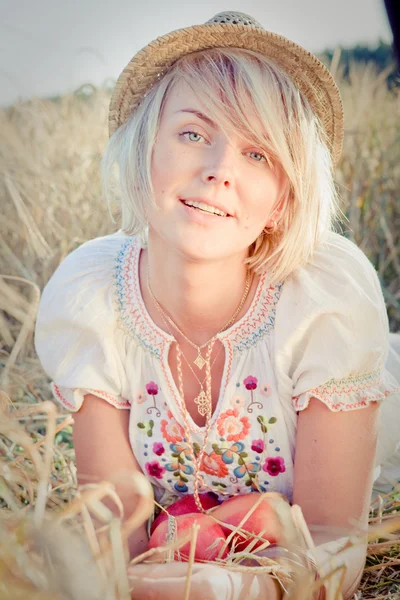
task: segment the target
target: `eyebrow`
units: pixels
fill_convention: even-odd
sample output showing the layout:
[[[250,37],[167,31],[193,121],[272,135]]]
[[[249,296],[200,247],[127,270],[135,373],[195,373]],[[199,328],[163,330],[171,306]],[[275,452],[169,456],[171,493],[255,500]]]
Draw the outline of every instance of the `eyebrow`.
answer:
[[[214,128],[218,128],[215,122],[198,110],[190,108],[186,108],[184,109],[179,110],[174,114],[183,113],[189,113],[193,114],[199,118],[200,119],[204,121],[210,126]]]

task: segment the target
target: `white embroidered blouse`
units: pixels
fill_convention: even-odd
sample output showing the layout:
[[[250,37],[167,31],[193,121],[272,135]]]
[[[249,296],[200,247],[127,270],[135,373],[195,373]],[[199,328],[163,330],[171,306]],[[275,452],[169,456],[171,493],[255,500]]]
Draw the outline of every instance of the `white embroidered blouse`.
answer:
[[[377,274],[366,256],[353,243],[336,233],[330,233],[306,266],[298,269],[284,282],[270,286],[267,272],[262,276],[252,303],[244,317],[218,336],[225,349],[225,364],[218,403],[212,417],[212,424],[201,469],[205,487],[201,491],[212,491],[221,496],[249,492],[258,485],[262,490],[283,492],[291,499],[297,413],[307,407],[311,397],[317,397],[333,411],[361,409],[370,402],[391,397],[381,428],[400,415],[399,383],[385,367],[388,354],[388,319]],[[130,410],[130,442],[137,461],[153,485],[158,501],[166,493],[178,495],[193,491],[194,474],[192,448],[196,455],[203,442],[204,428],[197,426],[187,413],[189,440],[184,429],[184,405],[170,371],[167,358],[173,337],[157,327],[148,314],[140,292],[138,267],[141,248],[139,238],[117,233],[86,242],[67,257],[58,268],[44,289],[39,309],[35,334],[36,349],[44,369],[51,379],[54,397],[70,411],[79,411],[85,394],[93,393],[118,408]],[[377,461],[394,452],[398,438],[397,429],[389,426],[380,437],[381,448]]]

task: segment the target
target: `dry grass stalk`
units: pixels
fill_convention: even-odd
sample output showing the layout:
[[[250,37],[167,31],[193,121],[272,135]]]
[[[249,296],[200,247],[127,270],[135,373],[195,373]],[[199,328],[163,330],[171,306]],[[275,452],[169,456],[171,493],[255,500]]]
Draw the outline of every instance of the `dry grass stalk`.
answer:
[[[0,147],[0,193],[2,209],[0,224],[0,294],[0,365],[2,380],[0,432],[0,578],[8,587],[11,600],[30,598],[39,600],[77,598],[76,588],[90,583],[92,588],[83,587],[87,599],[127,597],[127,582],[122,574],[126,537],[135,525],[133,521],[124,529],[101,500],[107,496],[118,502],[112,484],[78,490],[71,432],[71,417],[56,412],[42,401],[50,399],[48,381],[34,353],[32,334],[39,292],[59,263],[70,251],[86,240],[115,231],[119,225],[111,225],[100,187],[99,160],[107,138],[107,111],[110,92],[98,90],[86,96],[82,90],[78,95],[69,95],[56,100],[32,100],[0,112],[2,139]],[[399,89],[388,91],[384,81],[386,74],[377,75],[370,66],[351,65],[349,82],[341,79],[340,53],[336,52],[331,68],[336,72],[345,106],[346,130],[344,153],[336,173],[348,222],[344,230],[366,253],[377,268],[384,291],[392,331],[400,330],[400,206],[397,199],[400,186],[400,114]],[[382,495],[372,507],[367,564],[360,590],[363,600],[399,597],[400,525],[396,515],[400,514],[399,489]],[[109,536],[108,549],[101,545],[88,510],[97,514]],[[258,557],[259,568],[285,578],[286,569],[267,558]],[[291,600],[308,598],[310,584],[299,580],[299,585],[291,590]],[[231,570],[244,570],[244,555],[233,552],[229,565]],[[62,572],[63,590],[52,589],[52,572]],[[141,560],[147,560],[156,552],[150,551]],[[174,544],[165,547],[173,555]]]

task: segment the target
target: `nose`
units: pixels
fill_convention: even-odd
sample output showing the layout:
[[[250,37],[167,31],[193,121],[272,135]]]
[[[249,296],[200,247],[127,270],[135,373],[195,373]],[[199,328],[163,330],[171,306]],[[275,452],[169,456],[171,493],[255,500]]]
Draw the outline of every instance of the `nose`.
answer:
[[[203,181],[207,183],[223,184],[226,187],[230,187],[234,182],[234,176],[235,170],[234,166],[235,160],[235,152],[233,146],[227,141],[215,146],[215,147],[208,157],[209,159],[203,170],[202,177]]]

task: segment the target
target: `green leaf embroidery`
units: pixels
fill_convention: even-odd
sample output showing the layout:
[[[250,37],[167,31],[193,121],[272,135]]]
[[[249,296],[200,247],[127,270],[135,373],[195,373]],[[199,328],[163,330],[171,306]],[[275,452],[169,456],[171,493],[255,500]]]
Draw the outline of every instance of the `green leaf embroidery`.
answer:
[[[261,428],[262,433],[267,433],[268,431],[267,427],[263,424],[262,423]]]
[[[240,452],[239,455],[242,459],[243,458],[248,457],[248,453],[244,452]]]
[[[216,487],[220,487],[225,489],[227,486],[224,484],[220,482],[216,481],[211,481],[212,485]]]
[[[149,423],[150,428],[153,428],[154,426],[154,421],[152,420],[150,420]]]
[[[250,479],[246,480],[245,484],[246,486],[250,486],[252,485],[252,481],[253,480]]]
[[[238,465],[239,465],[243,466],[245,463],[243,459],[244,458],[239,458],[238,461]]]
[[[150,428],[147,432],[147,436],[150,437],[152,437],[152,431]]]
[[[277,419],[275,417],[271,417],[268,422],[269,424],[273,424],[277,422]]]
[[[138,428],[143,429],[145,429],[145,425],[143,423],[139,422],[140,423],[137,423]]]
[[[184,460],[180,455],[178,459],[179,464],[184,464],[185,461]]]

